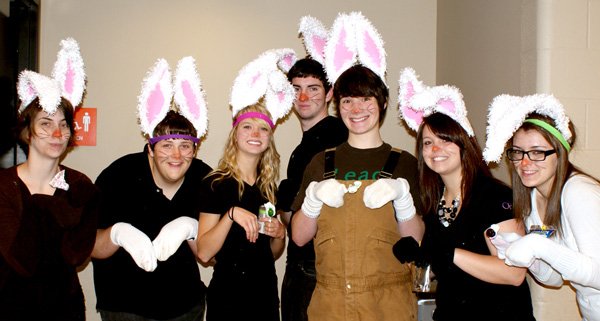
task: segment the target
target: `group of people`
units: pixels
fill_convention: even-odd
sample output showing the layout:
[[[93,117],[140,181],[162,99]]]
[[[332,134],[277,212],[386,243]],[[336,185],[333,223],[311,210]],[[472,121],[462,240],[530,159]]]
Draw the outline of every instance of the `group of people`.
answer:
[[[574,129],[561,104],[551,95],[514,96],[500,95],[490,105],[487,141],[483,152],[473,132],[460,90],[451,86],[427,87],[410,67],[401,71],[398,101],[401,119],[417,134],[415,155],[384,142],[380,130],[390,103],[383,41],[369,21],[359,13],[340,14],[329,32],[313,17],[303,17],[300,28],[309,57],[297,60],[290,49],[269,50],[243,68],[234,82],[230,101],[233,123],[220,160],[215,169],[195,157],[208,122],[201,82],[192,57],[180,59],[174,77],[166,60],[159,59],[143,82],[138,109],[141,130],[148,141],[140,152],[119,158],[99,174],[94,184],[83,174],[61,164],[73,137],[73,109],[80,105],[85,87],[85,74],[77,43],[71,39],[64,40],[51,78],[26,70],[19,77],[18,89],[21,102],[18,133],[28,157],[25,163],[0,171],[0,236],[0,315],[7,320],[48,319],[85,320],[85,306],[76,268],[92,258],[98,312],[103,320],[267,320],[417,320],[417,299],[412,290],[411,265],[430,264],[437,280],[435,320],[535,320],[526,276],[528,271],[541,283],[559,287],[567,280],[575,287],[583,320],[600,320],[600,243],[594,235],[600,228],[600,183],[568,161],[576,139]],[[280,158],[273,138],[276,125],[292,108],[300,121],[303,139],[291,155],[286,178],[278,186]],[[486,162],[499,162],[505,153],[512,175],[512,189],[492,176]],[[274,263],[284,251],[289,238],[280,306]],[[198,263],[213,267],[213,276],[207,288],[200,278]],[[328,115],[330,100],[338,117]]]

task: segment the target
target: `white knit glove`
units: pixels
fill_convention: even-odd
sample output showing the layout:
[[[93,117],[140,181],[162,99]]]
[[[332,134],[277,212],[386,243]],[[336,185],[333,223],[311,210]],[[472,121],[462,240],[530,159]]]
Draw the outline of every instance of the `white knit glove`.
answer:
[[[151,272],[155,270],[157,266],[157,261],[152,243],[148,236],[128,223],[119,222],[112,226],[110,234],[111,241],[115,244],[125,249],[130,255],[138,266],[147,272]]]
[[[554,242],[541,235],[533,233],[531,233],[510,244],[505,254],[506,255],[505,264],[520,267],[529,267],[534,263],[535,259],[543,259],[549,263],[553,260],[549,258],[557,253],[553,251]]]
[[[416,211],[410,191],[410,187],[408,181],[402,178],[393,179],[385,178],[377,180],[373,183],[365,188],[363,196],[363,202],[368,208],[375,209],[381,207],[392,200],[395,211],[395,216],[397,221],[402,222],[409,220],[416,215]]]
[[[311,218],[317,218],[320,214],[323,204],[336,208],[341,207],[344,203],[343,197],[347,190],[346,186],[332,178],[319,182],[312,181],[307,188],[305,193],[305,197],[301,209],[305,215]]]
[[[521,238],[521,235],[513,232],[499,232],[499,224],[492,224],[489,229],[494,231],[494,236],[488,236],[489,240],[493,244],[497,251],[497,257],[502,260],[506,258],[505,254],[507,250],[511,243]]]
[[[153,244],[156,257],[160,261],[165,261],[176,252],[183,241],[188,240],[192,240],[196,238],[198,229],[198,220],[186,216],[182,216],[175,219],[163,226],[158,236],[154,239]]]

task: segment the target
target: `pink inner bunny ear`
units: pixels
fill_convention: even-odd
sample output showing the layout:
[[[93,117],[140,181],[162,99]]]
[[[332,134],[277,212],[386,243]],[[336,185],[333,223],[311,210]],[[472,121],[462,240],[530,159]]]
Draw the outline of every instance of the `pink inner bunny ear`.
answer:
[[[173,88],[170,69],[168,63],[163,59],[158,59],[144,80],[140,96],[138,98],[138,114],[140,121],[140,126],[143,132],[151,136],[157,124],[165,117],[169,110],[171,105],[171,101],[173,94]]]
[[[326,42],[326,38],[320,37],[316,35],[315,34],[312,38],[313,45],[316,53],[315,54],[311,54],[312,57],[313,55],[313,59],[318,60],[318,59],[314,57],[318,53],[319,53],[319,57],[323,62],[323,58],[325,49]]]
[[[178,63],[175,75],[174,86],[174,100],[179,109],[179,113],[190,121],[196,129],[198,138],[206,133],[208,119],[205,99],[199,74],[198,74],[194,57],[188,56],[181,59]]]
[[[61,41],[61,48],[58,54],[52,73],[52,77],[60,83],[61,91],[62,96],[71,102],[74,107],[77,107],[81,102],[85,89],[85,74],[83,62],[79,49],[78,43],[73,38],[69,38]]]
[[[383,41],[381,37],[370,21],[365,18],[360,12],[355,12],[350,15],[350,18],[355,27],[358,58],[359,63],[369,68],[379,75],[381,79],[385,81],[386,64],[385,51],[383,45]]]
[[[415,131],[417,131],[419,127],[423,120],[424,111],[418,111],[407,106],[401,108],[402,114],[408,125]]]
[[[332,29],[331,36],[327,43],[325,50],[325,67],[328,76],[331,83],[335,83],[340,74],[355,64],[357,58],[356,37],[351,19],[348,15],[340,15],[335,21]]]
[[[438,108],[439,108],[448,112],[453,115],[456,114],[456,109],[455,102],[448,98],[442,98],[444,99],[440,99],[437,104]]]
[[[198,98],[192,87],[189,82],[188,80],[182,81],[181,86],[181,87],[183,95],[185,98],[189,111],[193,116],[194,118],[198,118],[200,115],[200,107],[198,103],[197,102]]]
[[[75,73],[72,67],[72,64],[70,60],[67,63],[67,68],[65,76],[64,90],[69,96],[73,94]]]
[[[352,60],[354,54],[346,45],[346,41],[348,36],[347,32],[344,28],[340,33],[340,40],[337,44],[335,48],[334,65],[338,73],[346,63],[350,60]]]
[[[165,101],[165,97],[160,88],[160,83],[156,83],[153,90],[152,88],[146,102],[147,107],[146,112],[146,118],[150,124],[154,123],[157,119],[161,113],[162,108]]]

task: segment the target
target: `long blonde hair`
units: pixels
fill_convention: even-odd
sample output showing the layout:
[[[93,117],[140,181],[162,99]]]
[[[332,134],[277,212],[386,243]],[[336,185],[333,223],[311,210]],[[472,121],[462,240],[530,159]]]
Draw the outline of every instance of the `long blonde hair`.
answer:
[[[256,169],[258,174],[256,184],[260,191],[262,196],[269,200],[271,203],[276,204],[276,193],[277,183],[279,176],[280,156],[277,151],[274,140],[273,129],[262,119],[255,118],[255,121],[269,128],[270,141],[268,146],[261,156]],[[220,160],[216,169],[207,175],[207,177],[213,176],[217,177],[213,180],[212,184],[230,177],[234,178],[238,183],[238,196],[241,200],[244,190],[244,186],[237,160],[238,145],[236,134],[239,122],[230,131],[225,147],[223,156]],[[269,113],[261,102],[254,105],[246,107],[238,112],[235,116],[235,118],[244,113],[251,112],[257,112],[262,113],[270,117]]]

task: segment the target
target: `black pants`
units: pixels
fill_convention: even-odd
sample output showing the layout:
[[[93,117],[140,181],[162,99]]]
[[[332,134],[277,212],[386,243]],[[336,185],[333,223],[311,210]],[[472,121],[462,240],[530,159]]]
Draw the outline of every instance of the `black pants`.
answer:
[[[301,262],[287,264],[282,286],[281,295],[281,305],[282,321],[308,321],[307,309],[316,285],[315,261],[303,261]]]
[[[147,318],[134,314],[123,312],[115,312],[97,309],[103,321],[157,321],[158,319]],[[194,307],[189,311],[178,317],[172,318],[167,321],[202,321],[204,318],[205,303],[204,300],[201,304]]]

